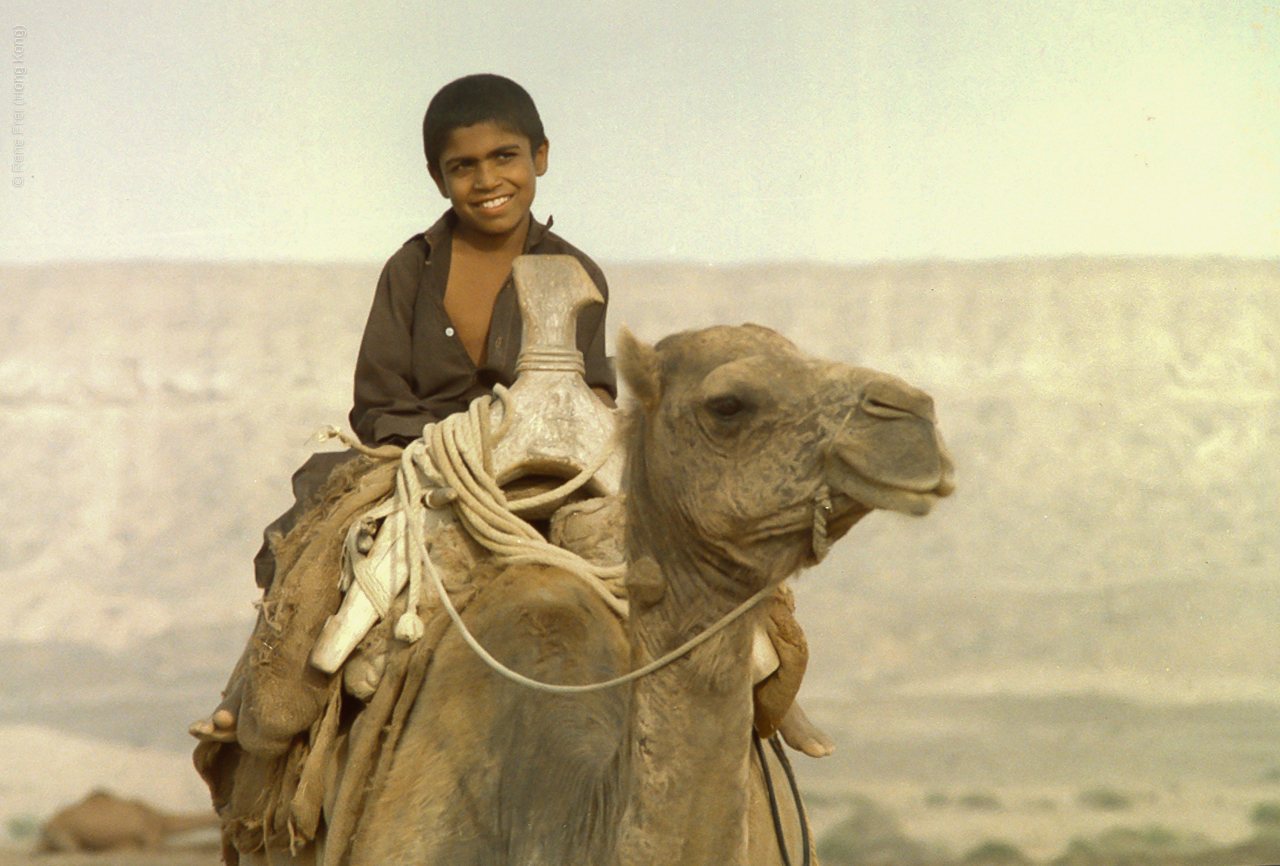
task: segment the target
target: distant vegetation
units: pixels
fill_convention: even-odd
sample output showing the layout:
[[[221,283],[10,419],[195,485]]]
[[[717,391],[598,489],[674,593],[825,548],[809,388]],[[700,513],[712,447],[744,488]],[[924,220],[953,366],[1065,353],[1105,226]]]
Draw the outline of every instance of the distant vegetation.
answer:
[[[1077,800],[1081,807],[1094,810],[1111,812],[1127,810],[1131,808],[1133,804],[1130,796],[1110,788],[1093,788],[1080,793]]]
[[[950,855],[938,847],[914,840],[905,835],[897,819],[891,812],[865,797],[858,797],[853,801],[849,816],[825,834],[818,844],[819,860],[826,866],[936,866],[950,861]]]
[[[9,818],[7,822],[7,834],[12,841],[25,842],[32,840],[39,832],[42,822],[34,816],[23,815]]]
[[[1263,802],[1256,804],[1250,815],[1250,822],[1259,833],[1274,834],[1280,834],[1280,802]]]
[[[968,793],[958,797],[956,803],[961,808],[972,811],[1002,811],[1004,807],[996,795],[988,793]]]
[[[1033,861],[1029,858],[1016,846],[1006,842],[998,841],[988,841],[977,846],[965,854],[959,861],[962,866],[1031,866]]]
[[[1197,834],[1185,834],[1160,826],[1150,826],[1142,828],[1117,827],[1089,839],[1073,839],[1061,856],[1051,861],[1050,866],[1162,866],[1166,864],[1184,864],[1208,854],[1214,849],[1211,841]]]
[[[1253,837],[1231,845],[1222,846],[1202,835],[1155,824],[1138,827],[1118,826],[1093,836],[1073,838],[1061,852],[1038,866],[1245,866],[1249,864],[1280,863],[1280,803],[1259,803],[1250,815],[1257,830]],[[854,798],[849,816],[822,837],[817,848],[823,866],[1037,866],[1035,862],[1016,845],[1003,840],[989,840],[958,856],[937,845],[911,838],[904,831],[894,813],[865,797]]]

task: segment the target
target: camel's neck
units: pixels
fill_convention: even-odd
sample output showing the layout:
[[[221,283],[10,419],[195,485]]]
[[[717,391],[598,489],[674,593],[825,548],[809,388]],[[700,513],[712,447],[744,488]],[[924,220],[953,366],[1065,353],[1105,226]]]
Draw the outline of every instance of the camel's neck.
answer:
[[[630,794],[619,837],[621,863],[737,864],[746,854],[747,789],[752,715],[749,658],[753,617],[747,615],[683,658],[635,683],[629,744]],[[651,570],[647,577],[663,582],[661,597],[648,604],[633,596],[629,626],[634,665],[643,664],[677,646],[732,608],[737,601],[703,597],[693,608],[686,601],[695,585],[706,585],[705,576],[674,571],[644,557],[641,568]]]

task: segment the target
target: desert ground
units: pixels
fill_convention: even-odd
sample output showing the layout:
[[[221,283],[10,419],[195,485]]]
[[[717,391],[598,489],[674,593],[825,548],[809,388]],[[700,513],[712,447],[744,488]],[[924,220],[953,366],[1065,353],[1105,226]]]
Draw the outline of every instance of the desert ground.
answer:
[[[837,736],[837,754],[819,761],[792,754],[816,838],[825,846],[823,862],[837,866],[983,863],[1017,854],[1018,862],[1064,866],[1134,863],[1239,866],[1280,862],[1280,760],[1276,760],[1275,731],[1280,730],[1280,708],[1261,704],[1159,706],[1120,699],[866,695],[857,704],[805,696],[813,719]],[[165,852],[93,855],[34,855],[30,838],[12,838],[0,851],[0,865],[206,866],[220,862],[214,839],[203,831],[181,840]]]
[[[7,866],[21,866],[41,864],[45,866],[214,866],[222,861],[214,845],[197,846],[153,852],[92,853],[35,855],[19,850],[0,850],[0,864]]]
[[[1280,535],[1280,262],[1221,259],[1057,259],[998,262],[888,263],[848,269],[801,263],[721,269],[692,265],[610,266],[612,327],[625,324],[645,339],[712,322],[756,321],[776,328],[811,352],[895,372],[931,391],[958,468],[958,493],[921,522],[871,516],[796,588],[812,656],[801,701],[838,744],[832,758],[794,760],[827,864],[847,864],[1255,864],[1280,862],[1275,840],[1280,813]],[[288,505],[288,477],[314,447],[313,431],[346,418],[353,357],[377,266],[129,262],[0,268],[0,417],[6,496],[0,499],[0,669],[0,864],[211,864],[219,857],[208,844],[153,854],[33,857],[33,832],[51,812],[103,784],[177,812],[208,805],[191,765],[186,724],[209,710],[250,629],[254,591],[249,564],[264,525]]]

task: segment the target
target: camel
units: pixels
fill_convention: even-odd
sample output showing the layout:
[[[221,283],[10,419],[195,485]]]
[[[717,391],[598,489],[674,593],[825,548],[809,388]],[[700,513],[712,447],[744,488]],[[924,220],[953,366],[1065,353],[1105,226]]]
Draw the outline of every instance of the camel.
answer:
[[[776,332],[756,326],[719,327],[673,335],[650,347],[622,331],[618,367],[633,397],[623,424],[626,580],[630,611],[624,622],[582,582],[553,567],[525,564],[502,566],[476,590],[460,618],[476,640],[507,667],[547,684],[595,684],[659,658],[822,558],[829,546],[875,508],[922,516],[953,490],[953,471],[927,394],[887,374],[809,358]],[[499,676],[468,646],[458,628],[446,627],[425,670],[419,670],[403,718],[380,730],[386,763],[359,780],[360,806],[335,816],[335,793],[361,760],[357,737],[321,724],[313,733],[313,751],[323,741],[337,758],[297,788],[324,787],[324,821],[289,819],[287,833],[258,831],[256,846],[225,849],[229,862],[394,864],[598,864],[602,866],[808,863],[793,834],[785,856],[762,803],[759,764],[753,758],[751,640],[766,615],[763,603],[746,611],[665,667],[627,684],[576,694],[547,693]],[[298,825],[313,827],[315,844],[290,844]]]
[[[42,827],[38,850],[45,853],[88,852],[101,852],[125,849],[151,850],[160,849],[171,837],[196,830],[219,827],[221,819],[212,811],[188,814],[174,814],[163,812],[138,799],[125,799],[108,791],[97,789],[78,802],[57,812]]]

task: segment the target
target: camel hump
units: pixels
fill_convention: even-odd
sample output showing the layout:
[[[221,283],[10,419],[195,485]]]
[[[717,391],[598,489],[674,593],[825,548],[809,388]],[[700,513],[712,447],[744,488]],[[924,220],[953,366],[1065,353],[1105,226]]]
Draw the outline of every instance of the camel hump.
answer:
[[[477,639],[501,662],[524,676],[554,684],[583,684],[605,680],[623,671],[627,659],[626,642],[618,618],[582,579],[555,567],[532,564],[510,565],[489,582],[469,607],[465,618]]]

